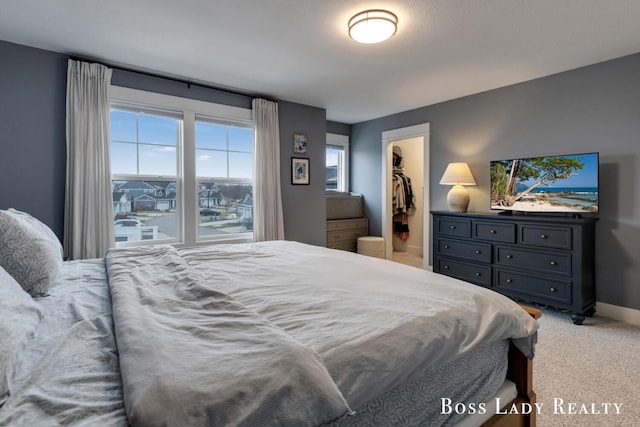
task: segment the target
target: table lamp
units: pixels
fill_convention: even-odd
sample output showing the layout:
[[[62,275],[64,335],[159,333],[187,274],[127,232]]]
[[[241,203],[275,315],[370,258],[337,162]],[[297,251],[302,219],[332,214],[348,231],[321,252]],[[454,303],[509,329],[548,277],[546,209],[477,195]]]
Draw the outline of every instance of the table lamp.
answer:
[[[468,207],[470,197],[468,192],[462,185],[476,185],[476,182],[467,164],[465,163],[449,163],[440,181],[440,185],[453,185],[447,196],[447,201],[450,212],[466,212]]]

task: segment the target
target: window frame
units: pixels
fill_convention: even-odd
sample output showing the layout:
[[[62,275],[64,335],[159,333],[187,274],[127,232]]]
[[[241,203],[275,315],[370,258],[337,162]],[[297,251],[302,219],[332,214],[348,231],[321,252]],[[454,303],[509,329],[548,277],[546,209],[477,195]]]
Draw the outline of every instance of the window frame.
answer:
[[[349,136],[340,134],[326,133],[326,148],[333,146],[342,148],[344,154],[344,158],[343,160],[344,164],[342,169],[344,185],[343,188],[338,188],[335,190],[327,190],[325,185],[325,190],[328,191],[350,192],[349,177]]]
[[[253,241],[253,231],[248,232],[198,238],[199,204],[196,171],[195,124],[197,116],[203,116],[224,124],[237,123],[255,129],[251,109],[220,104],[112,85],[111,90],[111,104],[129,104],[152,112],[154,110],[178,112],[182,113],[182,136],[181,146],[177,148],[177,177],[132,175],[117,175],[118,179],[128,177],[132,180],[141,180],[147,179],[164,180],[174,177],[176,184],[176,217],[177,223],[175,239],[137,241],[133,242],[118,242],[118,247],[165,243],[170,243],[178,247],[194,246],[199,244],[247,242]]]

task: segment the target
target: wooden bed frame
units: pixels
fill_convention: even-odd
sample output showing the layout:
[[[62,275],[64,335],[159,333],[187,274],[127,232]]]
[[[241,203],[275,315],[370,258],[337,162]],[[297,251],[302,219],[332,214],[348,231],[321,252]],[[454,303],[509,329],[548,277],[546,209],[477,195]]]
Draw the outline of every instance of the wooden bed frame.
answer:
[[[536,411],[534,405],[536,401],[536,394],[533,390],[532,378],[533,366],[532,360],[529,359],[517,349],[512,342],[509,349],[509,361],[507,374],[507,378],[515,383],[517,392],[517,397],[507,404],[502,408],[511,408],[514,403],[520,409],[522,403],[529,403],[533,409],[530,414],[509,414],[505,415],[497,414],[493,416],[483,424],[483,427],[536,427]],[[520,306],[526,311],[535,319],[540,318],[542,314],[540,310],[525,306]]]

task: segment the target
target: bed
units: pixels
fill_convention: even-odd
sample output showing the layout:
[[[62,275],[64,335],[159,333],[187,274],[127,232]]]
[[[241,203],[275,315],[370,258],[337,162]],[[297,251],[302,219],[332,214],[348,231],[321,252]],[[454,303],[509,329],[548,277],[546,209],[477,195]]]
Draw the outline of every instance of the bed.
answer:
[[[0,425],[213,425],[372,426],[391,425],[535,425],[535,418],[522,415],[493,415],[495,402],[502,408],[517,402],[535,402],[530,375],[538,325],[531,315],[510,300],[498,294],[452,278],[366,256],[287,241],[181,248],[164,245],[109,250],[104,259],[58,262],[59,248],[37,220],[19,212],[0,211],[0,312],[0,348],[4,352],[0,368]],[[44,285],[25,280],[45,264]],[[38,260],[38,266],[16,267],[16,257],[23,262]],[[486,402],[487,414],[470,414],[479,407]],[[21,252],[24,242],[39,239],[26,252]]]

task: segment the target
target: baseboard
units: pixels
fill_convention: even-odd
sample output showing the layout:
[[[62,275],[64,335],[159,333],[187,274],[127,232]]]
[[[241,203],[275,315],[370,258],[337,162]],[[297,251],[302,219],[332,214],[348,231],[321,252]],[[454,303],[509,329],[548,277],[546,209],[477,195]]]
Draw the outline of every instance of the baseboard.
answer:
[[[635,325],[640,326],[640,310],[638,310],[600,302],[596,302],[596,314],[603,317],[607,317],[616,320]]]

